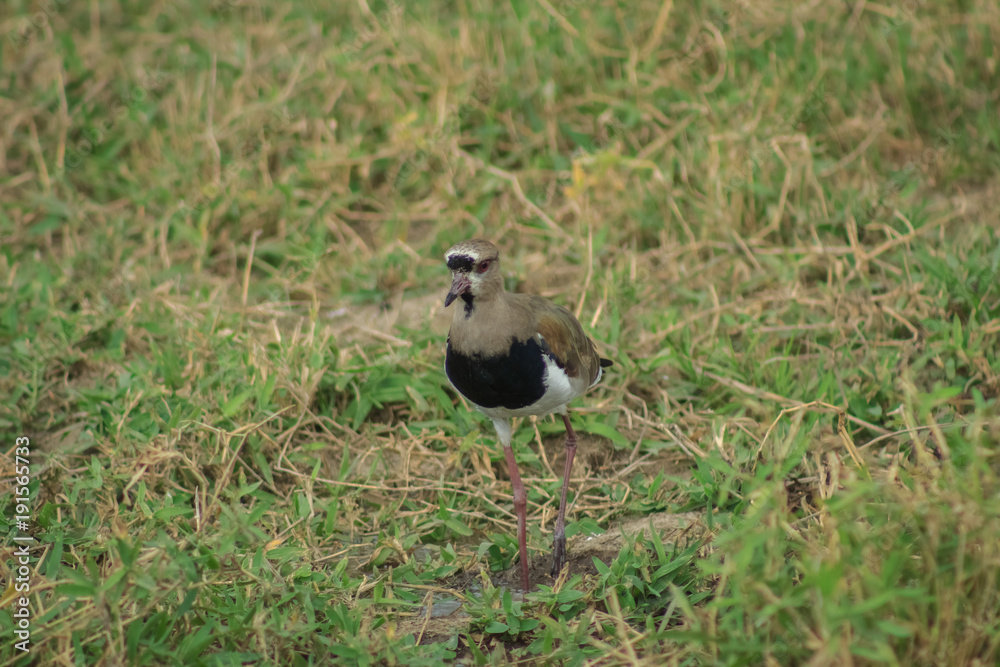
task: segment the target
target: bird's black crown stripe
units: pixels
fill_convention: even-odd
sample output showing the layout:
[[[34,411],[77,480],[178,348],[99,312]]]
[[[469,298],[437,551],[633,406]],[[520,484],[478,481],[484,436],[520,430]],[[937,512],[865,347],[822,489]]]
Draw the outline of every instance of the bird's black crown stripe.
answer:
[[[467,255],[453,255],[447,258],[447,265],[450,270],[455,271],[463,271],[468,272],[472,270],[474,263],[474,259]]]
[[[494,356],[485,356],[477,354],[467,355],[456,352],[449,342],[445,366],[447,376],[456,389],[469,400],[479,406],[487,408],[502,407],[509,409],[523,408],[539,401],[547,390],[544,383],[545,370],[544,351],[533,338],[522,342],[513,340],[507,353]]]

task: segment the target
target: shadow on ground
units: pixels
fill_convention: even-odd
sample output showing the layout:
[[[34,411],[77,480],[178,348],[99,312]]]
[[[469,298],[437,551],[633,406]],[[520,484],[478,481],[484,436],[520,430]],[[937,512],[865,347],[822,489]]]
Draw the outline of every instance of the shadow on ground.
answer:
[[[690,512],[678,514],[658,513],[624,521],[601,535],[570,539],[568,547],[569,575],[596,575],[595,558],[607,565],[611,564],[619,554],[624,544],[624,536],[633,536],[643,531],[648,535],[651,528],[658,533],[667,548],[702,538],[707,532],[700,513]],[[400,635],[416,634],[421,643],[440,642],[468,628],[470,618],[456,598],[435,600],[429,619],[426,609],[411,618],[400,620],[396,633]],[[555,583],[551,573],[551,560],[549,554],[533,556],[529,569],[533,591],[537,591],[539,584],[550,586]],[[480,591],[480,580],[475,574],[466,572],[455,576],[449,583],[449,588],[465,595],[478,595]],[[492,577],[493,586],[511,589],[519,600],[520,570],[516,561],[511,568]]]

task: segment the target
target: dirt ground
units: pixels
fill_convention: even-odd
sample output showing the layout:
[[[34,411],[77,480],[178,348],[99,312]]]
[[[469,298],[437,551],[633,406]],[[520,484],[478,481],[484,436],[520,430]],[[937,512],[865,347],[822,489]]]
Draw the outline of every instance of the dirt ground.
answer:
[[[568,566],[570,575],[596,575],[595,558],[608,565],[617,557],[624,543],[624,536],[633,536],[643,531],[648,535],[651,528],[657,532],[667,547],[703,537],[707,531],[700,512],[678,513],[659,513],[623,521],[603,534],[594,536],[579,536],[568,541]],[[435,642],[447,639],[467,626],[469,617],[459,604],[446,600],[436,604],[430,619],[426,618],[426,611],[399,622],[396,632],[401,635],[416,633],[420,642]],[[551,586],[554,582],[551,573],[551,558],[549,554],[533,556],[529,569],[533,591],[540,584]],[[519,566],[516,561],[511,568],[492,577],[494,586],[512,589],[516,600],[521,599]],[[451,583],[454,590],[464,594],[475,594],[479,588],[479,579],[473,573],[463,573],[456,576]]]

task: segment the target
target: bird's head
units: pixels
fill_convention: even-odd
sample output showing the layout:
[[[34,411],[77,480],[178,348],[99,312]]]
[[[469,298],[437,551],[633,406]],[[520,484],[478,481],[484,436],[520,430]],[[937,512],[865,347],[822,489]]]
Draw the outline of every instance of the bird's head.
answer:
[[[445,299],[445,307],[461,296],[468,305],[475,298],[484,297],[488,298],[503,291],[502,279],[499,268],[499,251],[491,242],[481,239],[471,239],[455,245],[446,252],[445,257],[448,268],[452,271],[452,286]]]

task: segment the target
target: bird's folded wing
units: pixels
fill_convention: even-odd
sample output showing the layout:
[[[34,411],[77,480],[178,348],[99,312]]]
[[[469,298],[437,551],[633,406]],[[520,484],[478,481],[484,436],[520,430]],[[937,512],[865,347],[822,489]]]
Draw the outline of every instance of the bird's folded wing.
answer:
[[[570,378],[586,380],[588,385],[597,379],[600,369],[600,358],[593,343],[586,335],[576,318],[568,310],[539,298],[546,307],[537,309],[536,332],[541,335],[548,352],[552,355]]]

